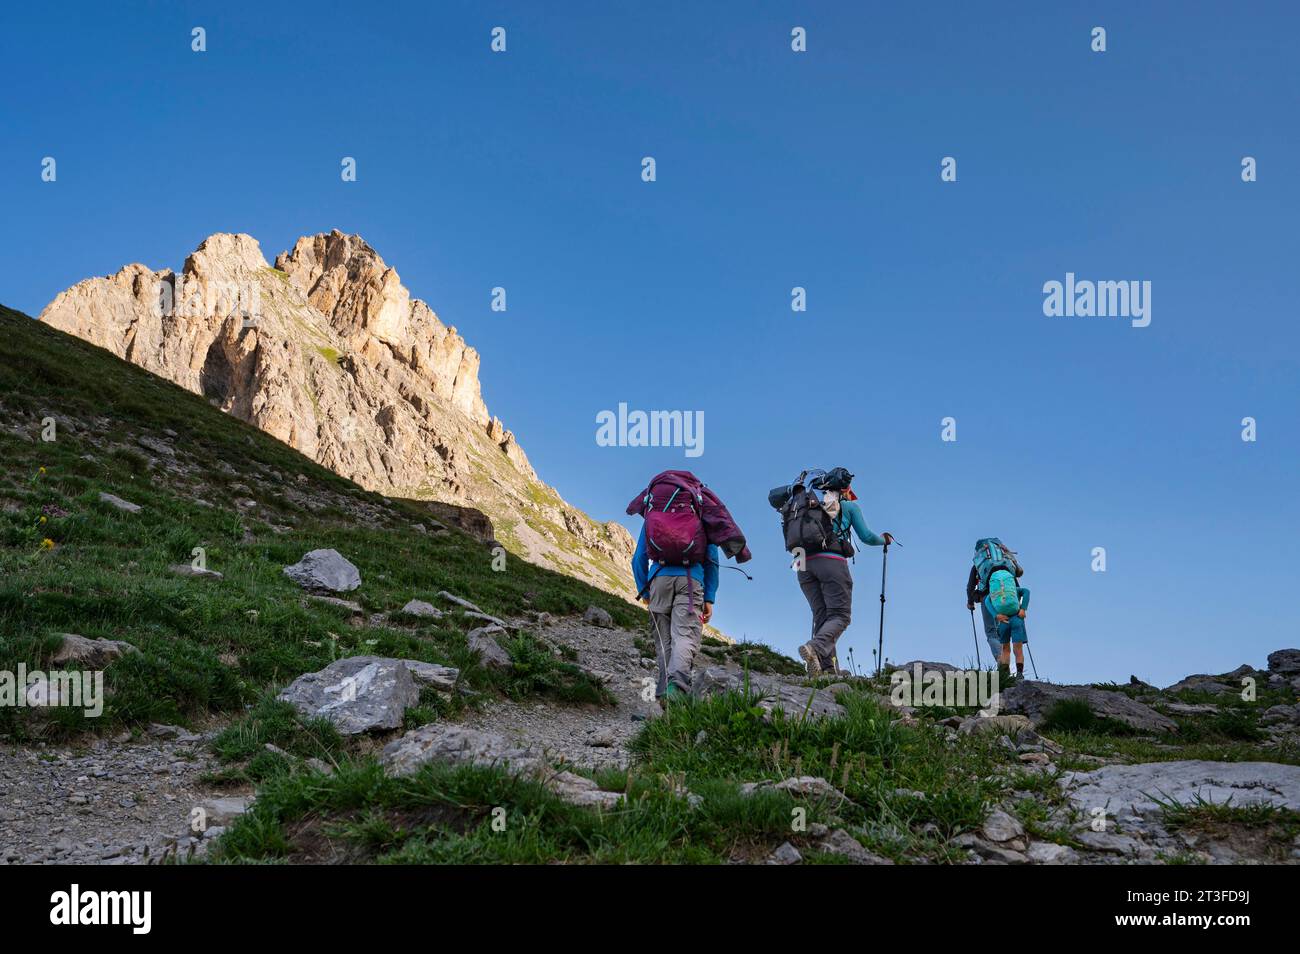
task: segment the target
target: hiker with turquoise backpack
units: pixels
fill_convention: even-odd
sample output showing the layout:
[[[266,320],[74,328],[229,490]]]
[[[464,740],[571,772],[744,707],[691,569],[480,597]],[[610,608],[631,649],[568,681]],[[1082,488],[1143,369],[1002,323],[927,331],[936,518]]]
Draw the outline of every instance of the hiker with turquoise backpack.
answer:
[[[703,627],[712,618],[722,553],[742,564],[752,558],[744,537],[722,501],[689,471],[666,471],[657,475],[628,505],[627,514],[639,514],[645,518],[631,562],[639,601],[647,605],[657,662],[656,698],[662,708],[690,693],[692,665],[702,643]]]
[[[1024,572],[1015,553],[998,538],[980,538],[976,543],[966,589],[968,610],[973,612],[976,601],[980,604],[987,642],[1001,670],[1009,672],[1010,652],[1014,645],[1017,662],[1017,674],[1023,677],[1023,648],[1027,640],[1024,621],[1029,603],[1029,589],[1019,586],[1018,581]]]
[[[844,674],[837,665],[836,642],[851,623],[853,579],[848,561],[854,556],[853,534],[865,545],[889,547],[894,538],[887,532],[877,535],[867,525],[850,484],[854,475],[839,466],[828,472],[819,470],[805,471],[792,483],[769,492],[769,503],[781,512],[786,549],[803,559],[796,578],[812,612],[811,639],[799,647],[799,655],[806,665],[809,677]]]

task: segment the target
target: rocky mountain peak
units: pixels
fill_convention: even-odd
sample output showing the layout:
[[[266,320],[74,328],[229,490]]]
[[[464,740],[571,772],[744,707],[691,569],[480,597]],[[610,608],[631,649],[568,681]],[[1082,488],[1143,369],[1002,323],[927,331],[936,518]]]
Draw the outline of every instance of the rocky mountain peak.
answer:
[[[187,274],[211,281],[232,280],[256,274],[269,266],[255,237],[246,234],[216,233],[204,240],[186,260],[183,271]]]
[[[188,256],[180,273],[132,263],[112,276],[87,279],[60,294],[41,312],[40,321],[84,339],[196,393],[364,487],[389,495],[438,500],[481,509],[493,521],[495,536],[512,551],[615,592],[630,593],[631,536],[619,524],[598,524],[540,481],[514,435],[488,411],[480,390],[478,352],[403,285],[399,276],[363,238],[334,231],[300,238],[269,266],[257,241],[248,234],[217,233],[208,237]]]

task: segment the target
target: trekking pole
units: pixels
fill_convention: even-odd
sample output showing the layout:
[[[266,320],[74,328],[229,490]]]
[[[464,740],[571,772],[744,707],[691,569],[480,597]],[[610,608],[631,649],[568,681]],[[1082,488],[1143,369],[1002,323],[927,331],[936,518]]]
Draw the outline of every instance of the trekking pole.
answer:
[[[886,598],[885,591],[888,550],[890,544],[886,543],[883,550],[882,563],[882,588],[880,596],[880,619],[878,641],[877,666],[877,678],[881,675],[883,667],[883,630]]]
[[[1026,638],[1025,645],[1027,650],[1028,650],[1034,673],[1035,681],[1039,681],[1039,677],[1033,655],[1027,639]]]
[[[977,657],[977,669],[982,668],[982,663],[980,657],[979,644],[973,608],[971,612],[972,632],[976,647]]]

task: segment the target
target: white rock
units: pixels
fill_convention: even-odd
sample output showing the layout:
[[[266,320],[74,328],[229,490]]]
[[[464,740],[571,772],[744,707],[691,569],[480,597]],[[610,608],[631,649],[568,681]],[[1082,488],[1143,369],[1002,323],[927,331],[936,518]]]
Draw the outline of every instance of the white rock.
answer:
[[[1129,817],[1159,817],[1163,811],[1154,798],[1190,805],[1201,800],[1221,805],[1229,800],[1237,807],[1264,803],[1300,812],[1300,766],[1263,762],[1221,762],[1198,760],[1187,760],[1123,765],[1109,765],[1092,771],[1067,773],[1060,782],[1073,804],[1086,814],[1095,808],[1104,808],[1110,817],[1122,820]]]
[[[584,614],[583,619],[586,623],[603,628],[612,628],[614,624],[613,619],[609,612],[599,607],[593,605],[588,607]]]
[[[224,578],[222,573],[202,568],[197,568],[190,564],[175,564],[168,567],[169,572],[178,576],[218,581]]]
[[[1076,863],[1078,854],[1070,847],[1049,842],[1038,841],[1031,844],[1026,853],[1030,863],[1054,865]]]
[[[395,729],[401,727],[406,709],[419,702],[419,688],[407,660],[368,656],[358,656],[337,660],[319,672],[301,675],[280,693],[279,698],[292,704],[307,718],[327,718],[342,734],[349,735],[380,729]]]
[[[982,830],[984,837],[995,843],[1003,843],[1024,836],[1024,828],[1019,821],[1004,811],[996,810],[988,815],[983,823]]]
[[[252,806],[255,797],[219,797],[203,801],[197,806],[201,811],[206,828],[210,829],[214,826],[227,827],[248,811]]]
[[[66,665],[71,663],[94,669],[101,669],[124,654],[138,652],[137,648],[128,642],[111,640],[101,638],[91,639],[75,634],[62,634],[63,641],[51,660],[54,665]]]
[[[402,612],[408,615],[425,618],[441,618],[443,613],[431,604],[425,601],[413,599],[402,607]]]
[[[284,573],[305,589],[338,592],[348,592],[361,587],[361,577],[358,569],[334,549],[318,549],[309,552],[297,563],[284,568]]]
[[[466,636],[469,648],[479,653],[483,665],[490,669],[506,670],[512,667],[513,663],[509,653],[496,641],[495,634],[506,632],[501,626],[493,624],[471,630]]]
[[[816,845],[821,851],[846,857],[855,864],[870,865],[893,865],[893,861],[869,851],[850,834],[842,829],[834,829]]]
[[[109,504],[117,509],[127,512],[134,513],[140,512],[143,508],[139,505],[127,501],[110,493],[101,492],[98,497],[101,501]]]

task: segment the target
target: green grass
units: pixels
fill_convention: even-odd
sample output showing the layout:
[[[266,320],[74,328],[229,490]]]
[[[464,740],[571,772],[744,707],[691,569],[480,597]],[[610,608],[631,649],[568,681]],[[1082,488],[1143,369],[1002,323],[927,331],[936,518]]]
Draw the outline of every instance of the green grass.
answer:
[[[427,766],[409,778],[389,779],[372,760],[348,764],[332,776],[304,773],[279,775],[265,784],[251,813],[240,820],[221,841],[214,862],[335,861],[413,864],[570,863],[715,863],[764,855],[783,840],[800,840],[793,824],[797,814],[811,824],[828,817],[823,806],[804,803],[784,793],[768,791],[744,798],[734,785],[718,782],[702,785],[693,804],[662,779],[639,775],[628,782],[626,807],[603,813],[566,804],[534,782],[511,777],[498,768]]]
[[[326,346],[317,346],[316,351],[329,362],[334,365],[338,365],[342,356],[340,352],[334,348]]]
[[[753,672],[798,675],[805,673],[805,666],[796,660],[775,651],[763,644],[745,641],[729,644],[719,640],[710,638],[705,641],[702,650],[705,656],[719,663],[729,662]],[[653,656],[653,646],[647,655]]]
[[[1120,721],[1095,715],[1087,703],[1081,699],[1061,699],[1052,705],[1045,714],[1040,728],[1045,733],[1084,733],[1097,735],[1126,736],[1137,734],[1134,729]]]
[[[946,845],[946,838],[979,825],[991,801],[1006,795],[1011,781],[992,781],[1002,753],[978,740],[954,750],[930,729],[900,725],[865,695],[845,693],[846,718],[816,721],[781,713],[766,721],[753,695],[732,694],[674,704],[665,717],[646,723],[635,742],[636,760],[629,770],[607,769],[594,775],[603,789],[626,792],[626,804],[605,813],[567,805],[538,785],[493,769],[429,765],[409,778],[388,778],[370,756],[346,757],[330,777],[281,763],[263,781],[255,809],[222,839],[216,861],[336,861],[390,863],[710,863],[759,860],[787,840],[816,864],[843,860],[820,854],[807,829],[818,824],[847,826],[867,848],[890,857],[953,861],[961,856]],[[766,788],[742,795],[741,782],[784,779],[792,774],[831,778],[847,798],[802,796]],[[246,755],[276,732],[228,735],[218,745]],[[897,787],[921,790],[924,798],[896,792]],[[304,754],[315,742],[300,740]]]
[[[1297,838],[1300,834],[1300,812],[1268,804],[1237,805],[1231,802],[1213,803],[1198,797],[1190,803],[1154,798],[1161,810],[1163,824],[1169,829],[1206,836],[1240,850],[1244,848],[1252,857],[1264,857],[1274,862],[1289,860]]]
[[[945,833],[956,833],[983,820],[982,808],[1001,787],[988,779],[1001,757],[985,739],[973,739],[960,748],[947,747],[941,736],[927,727],[903,725],[865,693],[847,692],[838,696],[848,713],[840,719],[806,719],[802,713],[777,713],[766,719],[754,694],[733,693],[672,706],[665,717],[648,723],[633,743],[633,751],[656,771],[680,773],[690,786],[709,776],[751,781],[807,775],[825,778],[840,789],[852,802],[839,812],[848,820],[883,830],[890,828],[908,845],[915,841],[909,829],[932,823]],[[896,788],[925,791],[924,800],[896,794]]]
[[[1259,726],[1260,706],[1248,708],[1227,708],[1215,714],[1193,718],[1185,717],[1178,718],[1180,741],[1188,743],[1223,741],[1259,742],[1268,736]]]
[[[369,613],[390,613],[416,597],[436,602],[439,589],[454,592],[495,615],[516,616],[522,607],[564,616],[601,605],[623,626],[640,619],[634,607],[591,586],[515,559],[504,574],[491,571],[491,552],[462,533],[424,534],[411,529],[431,516],[420,502],[385,499],[332,474],[264,433],[223,414],[201,399],[102,351],[6,309],[0,313],[0,516],[0,669],[45,668],[62,632],[124,640],[140,649],[106,667],[106,709],[99,719],[85,719],[80,709],[0,709],[0,736],[48,738],[157,722],[192,724],[212,715],[238,715],[266,691],[342,656],[365,653],[417,659],[461,667],[467,688],[598,703],[608,701],[603,690],[577,669],[530,650],[527,633],[516,639],[525,672],[508,678],[482,668],[464,641],[472,621],[453,613],[433,623],[352,621],[346,612],[311,601],[281,571],[313,548],[335,548],[359,567],[364,585],[352,595]],[[225,575],[217,582],[178,578],[167,571],[168,564],[189,563],[196,548],[203,548],[207,567]],[[170,433],[183,471],[174,472],[136,440]],[[143,507],[140,513],[120,512],[98,499],[106,491]],[[55,419],[55,440],[40,440],[44,420]],[[256,499],[258,507],[241,512],[234,500]]]
[[[965,857],[948,843],[956,834],[977,829],[992,805],[1007,804],[1035,839],[1081,848],[1070,822],[1077,822],[1057,783],[1070,755],[1056,772],[1027,772],[991,736],[971,735],[952,745],[933,723],[904,724],[875,702],[876,685],[866,682],[838,696],[847,713],[838,719],[806,720],[801,712],[766,714],[753,693],[740,692],[675,703],[663,717],[647,722],[633,742],[634,764],[592,774],[603,789],[627,793],[625,805],[605,813],[567,805],[538,785],[493,769],[429,765],[407,779],[386,778],[372,756],[318,739],[303,726],[289,728],[274,707],[263,708],[261,732],[228,732],[217,744],[222,753],[245,758],[268,740],[301,758],[311,753],[339,767],[331,777],[307,770],[302,763],[255,754],[251,766],[263,772],[257,807],[223,838],[213,862],[504,863],[718,863],[761,860],[783,841],[794,843],[808,863],[843,863],[843,858],[821,854],[807,827],[822,824],[846,828],[868,849],[899,861],[956,862]],[[1300,826],[1297,814],[1268,808],[1166,805],[1165,822],[1171,829],[1202,832],[1215,840],[1283,861]],[[764,788],[742,795],[741,782],[777,781],[798,774],[828,779],[844,796],[800,796]],[[1070,752],[1106,743],[1138,754],[1139,737],[1067,733],[1057,738]],[[1192,850],[1160,858],[1166,864],[1198,863],[1203,856]],[[1178,755],[1197,758],[1197,745]]]
[[[565,804],[543,788],[495,769],[428,766],[410,778],[387,779],[375,759],[375,740],[341,738],[329,723],[304,721],[274,693],[292,678],[354,653],[397,656],[457,666],[463,675],[453,693],[425,689],[403,728],[444,719],[492,697],[547,698],[569,705],[606,706],[610,692],[527,627],[501,640],[514,665],[506,673],[485,668],[467,645],[466,631],[478,624],[452,608],[438,621],[395,613],[412,597],[439,603],[438,590],[450,590],[497,616],[516,618],[524,610],[567,616],[600,605],[624,628],[643,629],[640,610],[582,582],[512,559],[507,573],[492,572],[488,548],[458,532],[431,534],[412,529],[432,516],[427,506],[368,493],[198,398],[86,344],[0,308],[0,619],[0,670],[47,667],[63,632],[125,640],[141,650],[109,665],[104,717],[87,720],[78,709],[0,709],[0,737],[56,740],[161,722],[221,726],[212,746],[222,765],[209,783],[259,791],[255,809],[220,839],[214,862],[530,863],[722,862],[758,860],[788,839],[813,863],[833,863],[801,825],[842,826],[870,850],[899,861],[960,862],[948,839],[978,827],[992,805],[1010,805],[1035,838],[1072,845],[1058,772],[1093,767],[1084,754],[1130,762],[1193,758],[1300,763],[1295,744],[1273,745],[1257,720],[1268,705],[1294,701],[1289,690],[1261,689],[1257,703],[1217,695],[1214,715],[1178,716],[1179,733],[1150,739],[1068,702],[1054,707],[1041,731],[1063,747],[1055,772],[1029,772],[990,733],[956,737],[934,722],[952,710],[921,710],[914,725],[875,701],[889,682],[850,679],[842,719],[811,720],[799,712],[768,714],[748,692],[682,702],[640,728],[631,767],[594,772],[599,786],[628,794],[625,806],[605,813]],[[1290,815],[1200,805],[1168,807],[1169,825],[1239,839],[1274,857],[1298,828]],[[336,548],[360,568],[362,616],[306,599],[281,568],[320,546]],[[704,656],[760,672],[799,675],[800,664],[758,644],[706,641]],[[765,788],[744,797],[740,785],[797,775],[823,777],[845,797],[803,798]],[[223,581],[174,577],[167,565],[190,562],[197,547]],[[137,440],[169,433],[178,453],[176,471]],[[98,500],[104,490],[141,505],[141,513],[123,514]],[[40,440],[43,421],[53,417],[58,438]],[[1164,859],[1172,863],[1196,861],[1191,852]],[[635,644],[649,657],[654,650],[642,636]]]
[[[512,666],[500,679],[503,690],[510,696],[517,698],[535,694],[547,695],[569,703],[608,705],[613,703],[613,697],[603,685],[573,663],[561,660],[544,644],[528,634],[520,633],[501,641],[511,660]]]

